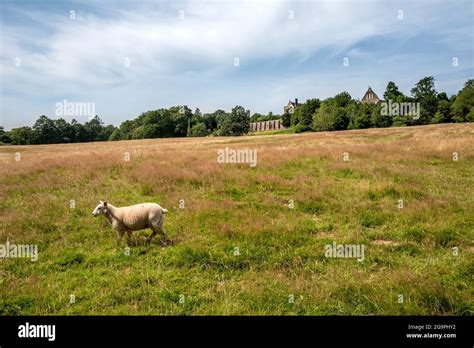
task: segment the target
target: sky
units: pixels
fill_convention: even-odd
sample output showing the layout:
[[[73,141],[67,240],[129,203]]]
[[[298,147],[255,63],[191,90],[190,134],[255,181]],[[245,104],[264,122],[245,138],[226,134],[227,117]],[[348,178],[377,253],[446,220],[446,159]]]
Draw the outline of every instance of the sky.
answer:
[[[194,110],[197,106],[204,113],[218,109],[229,110],[239,104],[252,112],[281,114],[289,99],[327,98],[346,90],[356,99],[361,99],[369,85],[381,98],[388,81],[394,81],[406,95],[422,77],[433,75],[436,79],[436,89],[449,95],[457,93],[466,81],[474,76],[474,4],[473,0],[441,1],[436,0],[396,1],[349,0],[343,1],[272,1],[268,0],[238,1],[223,0],[157,1],[142,0],[126,1],[97,0],[53,1],[0,0],[0,125],[8,129],[33,124],[40,115],[87,122],[87,115],[58,115],[57,103],[89,103],[106,124],[118,125],[125,120],[135,118],[145,111],[185,104]]]

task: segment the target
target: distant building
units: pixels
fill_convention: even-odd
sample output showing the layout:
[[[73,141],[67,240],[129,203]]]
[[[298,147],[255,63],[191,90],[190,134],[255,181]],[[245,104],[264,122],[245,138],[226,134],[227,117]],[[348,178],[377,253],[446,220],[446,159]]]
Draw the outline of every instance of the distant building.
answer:
[[[290,100],[289,100],[287,105],[283,107],[284,114],[285,113],[287,113],[292,114],[296,108],[297,107],[302,104],[300,104],[298,103],[298,99],[296,97],[294,102],[293,102]]]
[[[252,123],[250,123],[250,130],[253,132],[276,130],[286,129],[286,127],[284,127],[281,119],[275,119],[277,120],[263,121]]]
[[[371,88],[369,85],[367,92],[366,92],[361,100],[361,103],[369,103],[376,104],[380,101],[382,101]]]

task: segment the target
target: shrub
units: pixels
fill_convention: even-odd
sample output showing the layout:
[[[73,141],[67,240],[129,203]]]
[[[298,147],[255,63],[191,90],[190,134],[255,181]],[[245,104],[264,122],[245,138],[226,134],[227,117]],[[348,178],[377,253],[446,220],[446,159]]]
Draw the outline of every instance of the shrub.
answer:
[[[312,130],[310,126],[301,124],[297,124],[294,128],[294,132],[296,133],[300,133]]]
[[[198,123],[191,128],[190,136],[193,137],[203,137],[208,135],[208,131],[204,123]]]

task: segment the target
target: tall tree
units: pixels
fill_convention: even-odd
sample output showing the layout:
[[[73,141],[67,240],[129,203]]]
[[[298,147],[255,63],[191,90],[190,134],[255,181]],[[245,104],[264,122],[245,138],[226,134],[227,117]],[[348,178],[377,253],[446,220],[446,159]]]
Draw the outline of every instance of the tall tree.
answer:
[[[170,109],[161,109],[147,112],[143,121],[143,138],[152,138],[173,137],[177,136],[176,130],[177,130],[176,120],[177,116],[175,107]],[[179,136],[186,136],[187,122],[185,127],[183,135],[183,131],[181,128],[180,131]],[[180,118],[180,121],[183,122],[185,118]],[[184,126],[184,123],[181,123],[180,127]]]
[[[437,94],[435,87],[435,78],[431,75],[420,80],[411,90],[412,96],[414,97],[415,101],[420,103],[420,119],[415,123],[424,124],[430,123],[436,112],[438,103]]]
[[[11,139],[10,138],[6,131],[5,131],[3,126],[0,126],[0,143],[11,143]]]
[[[393,118],[391,115],[385,114],[382,111],[380,106],[378,105],[373,105],[372,109],[371,107],[370,118],[372,127],[380,128],[389,127],[391,126],[393,122]]]
[[[285,127],[290,127],[291,125],[291,115],[287,112],[285,112],[282,116],[282,125]]]
[[[259,113],[254,113],[250,118],[250,122],[257,122],[262,120],[264,116],[265,115],[263,115]]]
[[[213,113],[207,113],[203,115],[202,120],[202,121],[205,125],[207,130],[209,130],[209,132],[212,132],[216,130],[218,126],[217,117],[217,111]]]
[[[349,109],[340,105],[346,105],[347,99],[347,95],[341,94],[338,99],[334,98],[329,98],[322,102],[321,107],[317,109],[313,116],[313,129],[317,131],[326,131],[343,130],[348,128],[350,122]]]
[[[304,104],[297,107],[294,112],[295,116],[294,116],[297,123],[304,127],[307,127],[307,130],[310,130],[314,112],[320,107],[321,103],[320,99],[308,99]]]
[[[58,142],[64,143],[68,143],[75,142],[75,137],[74,130],[73,126],[62,118],[59,119],[55,120],[54,121],[54,122],[56,129],[58,133]]]
[[[88,141],[98,141],[107,140],[101,138],[103,126],[103,122],[100,118],[100,117],[96,115],[96,116],[84,124],[84,128],[88,138],[87,142]]]
[[[199,108],[196,108],[194,112],[194,116],[198,119],[201,119],[202,118],[202,114]]]
[[[435,78],[432,76],[427,76],[429,77],[425,77],[418,82],[411,90],[412,96],[417,99],[420,100],[427,96],[436,96],[437,94],[436,90],[435,89]]]
[[[465,83],[464,87],[458,94],[452,105],[452,119],[456,122],[474,122],[474,80],[470,79]]]
[[[8,132],[8,134],[11,140],[12,144],[17,145],[28,145],[36,143],[34,141],[33,143],[34,137],[34,132],[32,128],[27,126],[23,127],[15,128]]]
[[[362,129],[369,128],[371,125],[371,117],[372,111],[375,105],[373,104],[365,103],[361,103],[359,104],[358,104],[354,114],[352,115],[350,124],[350,128],[355,129]]]
[[[174,136],[183,137],[187,136],[191,119],[192,121],[193,115],[192,110],[188,106],[184,105],[182,106],[175,106],[170,108],[169,111],[171,114],[172,119],[175,125]]]
[[[248,133],[250,126],[250,120],[249,113],[241,106],[235,106],[232,110],[229,116],[225,117],[221,124],[219,131],[219,135],[228,135],[235,136],[242,135]]]
[[[384,99],[387,100],[398,101],[396,102],[402,101],[399,99],[404,97],[404,96],[402,92],[400,92],[398,86],[393,81],[389,81],[387,85],[386,90],[383,95]]]
[[[190,132],[190,136],[193,137],[203,137],[207,135],[208,135],[208,130],[206,129],[206,125],[203,123],[199,123],[195,125],[192,128]]]
[[[450,101],[446,99],[442,99],[438,101],[437,112],[436,111],[435,116],[432,120],[432,123],[443,123],[452,122],[451,105]]]
[[[352,98],[350,94],[347,92],[343,92],[338,94],[334,97],[334,100],[337,106],[342,107],[346,107],[352,102]]]
[[[44,115],[41,115],[36,121],[33,127],[33,139],[29,140],[34,144],[51,144],[60,142],[60,135],[55,123],[55,121],[51,119]]]
[[[231,115],[223,110],[219,109],[220,110],[216,110],[213,114],[214,114],[217,121],[217,130],[220,131],[224,122],[224,121]]]

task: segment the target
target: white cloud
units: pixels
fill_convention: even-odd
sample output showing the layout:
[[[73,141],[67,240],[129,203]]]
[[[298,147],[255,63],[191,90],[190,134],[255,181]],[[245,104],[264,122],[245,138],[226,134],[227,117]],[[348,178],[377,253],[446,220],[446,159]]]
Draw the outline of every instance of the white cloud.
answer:
[[[330,48],[334,59],[341,52],[357,58],[367,57],[368,53],[352,46],[362,40],[395,32],[403,36],[413,35],[411,25],[400,26],[397,16],[397,6],[383,5],[383,12],[378,2],[260,1],[185,1],[174,3],[133,2],[117,10],[109,3],[95,2],[89,13],[81,10],[83,4],[90,6],[90,2],[71,3],[71,8],[78,7],[75,20],[70,20],[68,11],[50,12],[17,9],[17,13],[31,22],[21,26],[2,17],[2,55],[1,64],[3,105],[1,109],[6,118],[16,111],[12,101],[35,100],[39,108],[30,118],[49,111],[53,100],[67,96],[72,99],[95,101],[100,114],[111,117],[110,122],[132,117],[151,107],[167,106],[171,103],[195,103],[203,109],[220,104],[212,99],[219,95],[222,107],[232,104],[248,102],[255,105],[250,99],[257,92],[265,92],[265,85],[275,92],[261,107],[275,110],[268,101],[281,104],[295,95],[298,83],[292,91],[282,76],[269,76],[267,81],[255,80],[252,87],[235,85],[228,79],[238,72],[233,66],[233,58],[239,56],[242,72],[260,63],[292,57],[293,65],[307,60],[320,50]],[[405,14],[411,21],[422,20],[430,11],[415,5]],[[22,65],[19,69],[13,65],[15,57],[21,57]],[[125,115],[123,110],[134,110],[134,115]],[[298,85],[311,87],[311,83],[302,82]],[[179,18],[180,10],[184,10],[184,19]],[[22,98],[4,95],[22,94]],[[290,9],[294,14],[294,19],[289,18]],[[313,75],[309,74],[302,81],[307,81]],[[131,66],[124,66],[127,58]],[[134,105],[124,105],[125,101]]]
[[[124,13],[115,18],[101,18],[94,15],[77,12],[75,20],[70,20],[67,12],[63,15],[43,13],[39,16],[27,11],[23,13],[31,18],[41,18],[41,22],[54,23],[51,34],[47,37],[33,34],[33,30],[23,32],[22,36],[15,34],[16,28],[6,26],[4,44],[10,57],[17,56],[24,57],[26,74],[35,74],[29,82],[41,81],[37,74],[48,79],[92,86],[111,83],[130,77],[129,71],[124,68],[124,58],[129,57],[133,74],[146,74],[151,71],[159,75],[184,71],[195,65],[200,69],[212,69],[227,68],[231,66],[233,57],[240,57],[242,61],[247,62],[290,54],[304,54],[329,45],[346,47],[367,36],[386,32],[386,28],[377,25],[377,21],[366,22],[375,16],[376,7],[354,11],[354,7],[348,8],[346,3],[333,4],[308,2],[291,4],[280,2],[205,2],[189,1],[174,9],[167,8],[165,12],[144,10],[140,12]],[[8,78],[18,73],[18,69],[9,69],[5,72]],[[182,7],[185,14],[184,20],[179,20],[178,11]],[[40,52],[30,51],[26,47],[42,46]],[[293,20],[287,19],[290,8],[296,13]],[[354,22],[367,23],[353,27]]]

